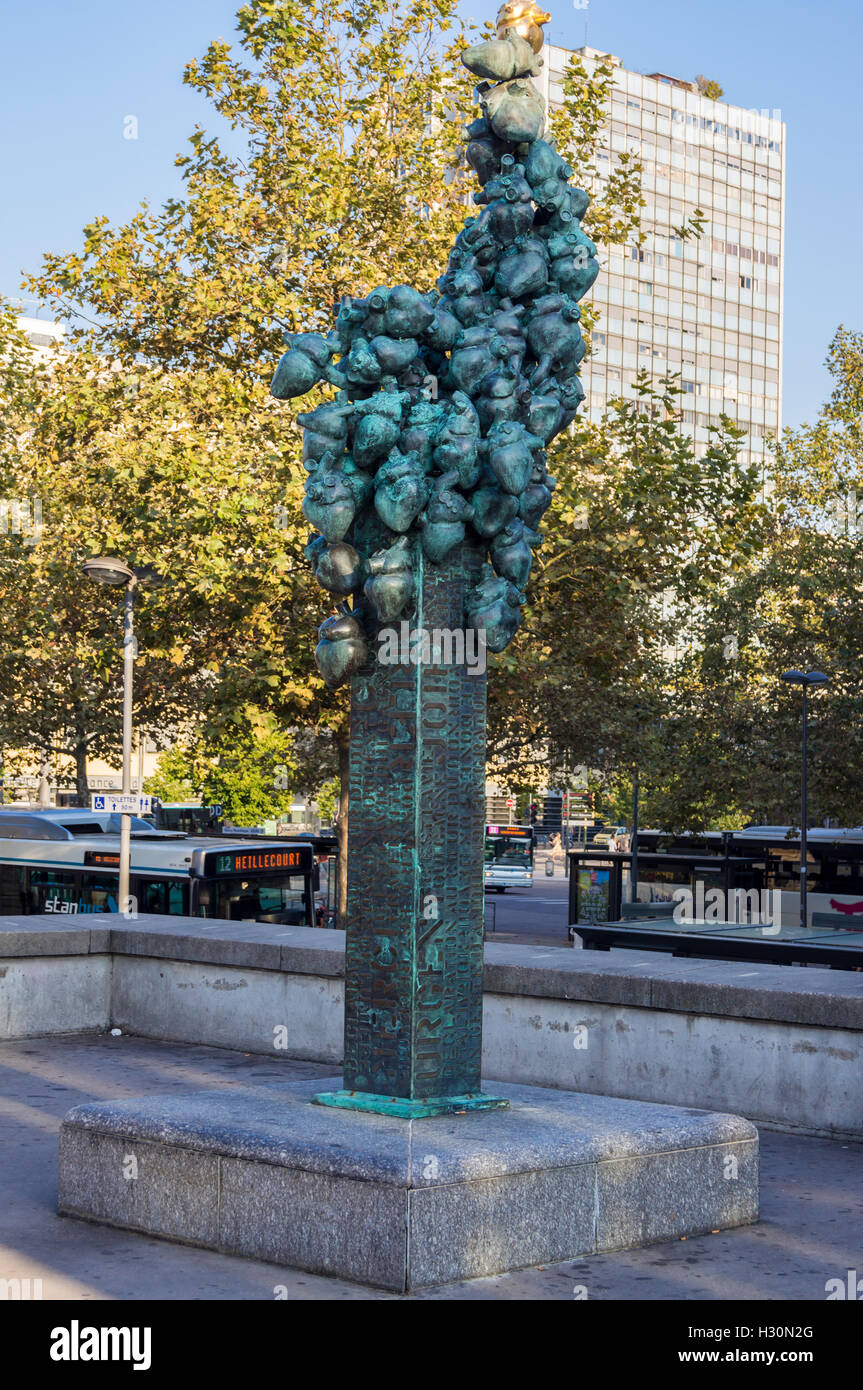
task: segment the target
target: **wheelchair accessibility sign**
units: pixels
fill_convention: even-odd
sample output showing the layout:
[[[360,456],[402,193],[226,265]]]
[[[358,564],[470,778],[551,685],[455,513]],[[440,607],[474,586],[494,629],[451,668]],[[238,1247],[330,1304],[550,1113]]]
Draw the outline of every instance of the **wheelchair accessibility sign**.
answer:
[[[115,814],[142,815],[149,814],[152,808],[152,800],[150,796],[140,795],[136,793],[122,794],[91,793],[91,811]]]

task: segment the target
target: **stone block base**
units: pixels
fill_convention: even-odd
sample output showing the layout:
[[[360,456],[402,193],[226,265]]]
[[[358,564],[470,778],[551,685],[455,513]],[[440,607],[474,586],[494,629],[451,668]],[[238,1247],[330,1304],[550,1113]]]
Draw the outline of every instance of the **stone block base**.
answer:
[[[414,1120],[313,1104],[314,1096],[339,1084],[309,1080],[283,1085],[84,1105],[69,1112],[60,1131],[60,1213],[401,1292],[416,1288],[622,1249],[755,1221],[758,1214],[758,1135],[753,1125],[736,1116],[548,1089],[494,1083],[495,1095],[510,1101],[507,1109],[477,1110]]]

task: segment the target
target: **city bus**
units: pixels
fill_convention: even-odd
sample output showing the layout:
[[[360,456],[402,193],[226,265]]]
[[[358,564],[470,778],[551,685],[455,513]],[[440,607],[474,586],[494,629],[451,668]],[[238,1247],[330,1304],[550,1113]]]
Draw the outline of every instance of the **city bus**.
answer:
[[[800,830],[780,825],[753,825],[741,830],[676,835],[652,829],[638,833],[639,862],[638,899],[643,902],[673,901],[677,889],[690,887],[690,860],[696,859],[693,881],[713,875],[718,885],[726,864],[738,864],[747,871],[731,875],[730,886],[753,888],[775,894],[783,925],[794,926],[800,921]],[[849,926],[863,923],[863,828],[816,828],[807,831],[807,916],[810,923],[814,914],[830,913],[847,920]]]
[[[314,926],[314,855],[312,845],[279,840],[210,838],[159,831],[134,815],[131,819],[130,895],[132,913],[177,915],[236,921],[257,921]],[[35,913],[80,914],[119,912],[120,816],[57,810],[48,812],[0,812],[0,915],[23,915]]]
[[[534,832],[531,826],[515,825],[509,826],[486,824],[484,866],[484,887],[503,894],[508,887],[531,887],[533,883],[534,849]]]
[[[219,833],[222,822],[222,808],[218,806],[204,806],[199,802],[168,803],[154,797],[151,817],[145,817],[158,829],[177,831],[190,835],[214,834]]]

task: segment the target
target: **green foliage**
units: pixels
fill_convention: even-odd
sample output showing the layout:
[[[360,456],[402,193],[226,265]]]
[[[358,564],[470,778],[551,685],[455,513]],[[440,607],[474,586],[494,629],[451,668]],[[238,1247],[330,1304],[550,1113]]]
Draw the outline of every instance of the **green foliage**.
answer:
[[[222,806],[225,817],[236,824],[253,826],[282,812],[290,801],[289,782],[297,771],[292,738],[279,728],[273,717],[249,705],[241,710],[215,734],[209,729],[188,743],[179,743],[161,755],[156,771],[145,783],[145,791],[167,801],[198,799],[204,804]]]
[[[238,12],[238,45],[217,41],[185,69],[184,82],[210,100],[229,138],[197,128],[179,163],[184,192],[155,212],[145,205],[126,226],[112,228],[103,216],[86,226],[82,253],[46,256],[43,272],[29,281],[39,295],[54,298],[61,314],[69,303],[100,323],[91,330],[99,347],[130,362],[140,355],[166,366],[208,368],[218,362],[240,376],[269,378],[281,350],[281,328],[310,330],[327,326],[333,303],[344,293],[361,294],[383,282],[432,287],[464,216],[464,166],[452,161],[470,112],[472,80],[458,61],[462,30],[454,0],[396,0],[393,4],[254,0]]]
[[[291,737],[277,723],[273,717],[251,707],[246,707],[215,736],[210,734],[193,745],[191,759],[194,777],[204,804],[221,804],[226,817],[235,824],[253,826],[280,813],[290,801],[289,781],[296,771]]]
[[[318,811],[322,826],[326,827],[332,824],[335,818],[337,805],[339,800],[340,786],[338,778],[332,777],[318,789],[317,798]]]
[[[585,766],[610,774],[645,754],[655,724],[672,691],[675,649],[696,611],[710,608],[736,571],[759,546],[766,521],[755,470],[740,463],[738,453],[742,431],[725,417],[702,456],[679,426],[677,381],[668,378],[656,386],[642,373],[635,400],[612,400],[600,425],[579,421],[555,443],[549,465],[558,485],[544,523],[547,541],[538,555],[523,626],[510,648],[495,661],[490,691],[490,733],[495,769],[517,778],[569,786],[574,767]]]
[[[308,530],[301,514],[300,441],[291,410],[269,398],[266,387],[282,349],[282,330],[325,326],[337,297],[400,281],[431,288],[464,219],[464,165],[453,157],[471,108],[472,79],[456,58],[464,39],[454,0],[300,4],[295,0],[253,0],[238,13],[238,43],[213,42],[185,71],[185,82],[215,107],[216,131],[196,129],[181,157],[182,193],[157,210],[144,205],[125,226],[94,217],[76,253],[48,256],[29,287],[70,322],[73,351],[46,379],[30,448],[12,470],[36,478],[50,516],[40,554],[18,557],[11,585],[20,609],[1,721],[13,745],[38,738],[68,750],[115,754],[119,724],[116,605],[80,581],[80,560],[98,550],[157,566],[166,584],[142,602],[136,721],[158,739],[192,723],[214,739],[235,711],[252,702],[288,727],[309,729],[297,775],[310,791],[334,771],[330,734],[345,718],[345,699],[327,693],[313,662],[314,630],[323,615],[302,554]]]
[[[720,84],[715,80],[709,79],[700,74],[694,79],[700,95],[712,100],[719,100],[724,94],[724,90]]]
[[[344,728],[345,697],[326,693],[312,659],[320,596],[305,567],[298,435],[291,410],[266,394],[285,330],[323,328],[338,297],[400,282],[431,288],[465,215],[466,172],[458,150],[473,82],[455,57],[464,40],[455,0],[253,1],[240,10],[235,43],[216,42],[186,68],[185,82],[213,104],[214,127],[196,129],[180,158],[182,192],[159,209],[143,205],[125,226],[94,216],[77,252],[49,256],[27,287],[72,322],[72,348],[46,371],[36,369],[8,311],[0,310],[1,495],[43,499],[43,539],[3,536],[0,575],[6,637],[0,655],[0,731],[6,746],[117,756],[119,734],[120,621],[116,595],[85,582],[79,568],[86,555],[110,551],[159,570],[166,582],[139,598],[136,723],[153,738],[187,737],[195,792],[224,804],[235,821],[255,822],[278,811],[286,792],[272,785],[275,766],[310,793],[334,775],[333,734]],[[770,510],[759,503],[756,479],[737,460],[739,432],[726,420],[701,459],[681,431],[675,383],[639,385],[638,400],[613,402],[600,426],[581,420],[555,446],[550,468],[559,481],[530,588],[523,631],[492,667],[491,752],[522,786],[552,784],[576,764],[598,769],[611,794],[639,756],[647,818],[673,826],[792,814],[799,717],[794,696],[776,685],[776,672],[790,665],[821,664],[835,676],[813,726],[819,808],[853,818],[860,718],[860,536],[830,526],[856,486],[862,499],[860,420],[863,410],[860,337],[842,329],[830,347],[835,396],[815,424],[785,435],[776,457]],[[551,117],[553,134],[593,199],[585,227],[603,245],[641,242],[641,165],[628,155],[603,179],[594,156],[605,140],[611,67],[587,71],[575,56],[564,79],[565,107]],[[697,238],[706,224],[698,209],[677,232]],[[739,643],[734,661],[725,657],[729,635]]]
[[[173,747],[162,752],[152,775],[145,780],[143,790],[148,794],[158,798],[164,802],[182,802],[196,799],[197,792],[193,782],[193,770],[189,748],[178,742]]]
[[[749,821],[786,824],[800,823],[801,695],[779,679],[784,669],[821,669],[830,676],[830,685],[813,695],[810,702],[809,804],[811,823],[860,824],[863,807],[859,777],[863,748],[863,646],[859,618],[863,576],[863,447],[859,419],[863,335],[839,329],[827,356],[834,383],[833,395],[813,425],[785,431],[774,452],[768,479],[769,500],[750,548],[708,605],[692,610],[691,643],[675,665],[671,696],[663,713],[660,747],[643,782],[654,822],[672,828],[738,825]]]

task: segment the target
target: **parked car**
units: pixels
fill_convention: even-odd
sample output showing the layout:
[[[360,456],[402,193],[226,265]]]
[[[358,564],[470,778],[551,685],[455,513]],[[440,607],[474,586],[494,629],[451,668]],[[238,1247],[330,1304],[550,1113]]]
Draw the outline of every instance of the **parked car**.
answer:
[[[619,837],[624,835],[628,832],[626,826],[607,826],[596,831],[592,838],[592,844],[597,847],[601,848],[607,846],[612,835]]]

